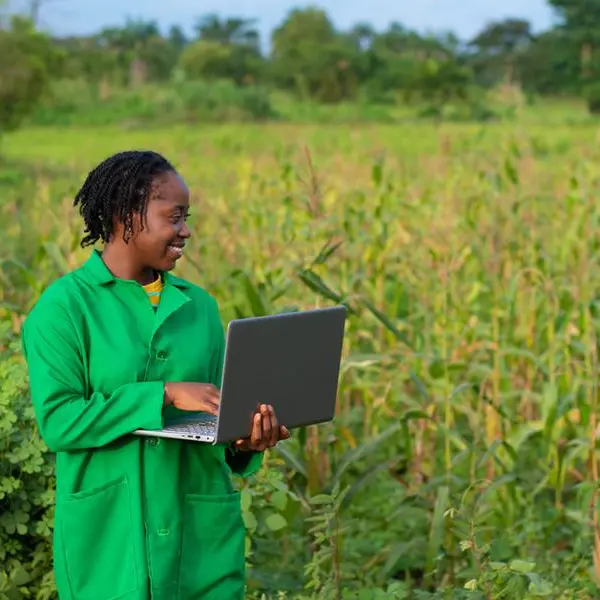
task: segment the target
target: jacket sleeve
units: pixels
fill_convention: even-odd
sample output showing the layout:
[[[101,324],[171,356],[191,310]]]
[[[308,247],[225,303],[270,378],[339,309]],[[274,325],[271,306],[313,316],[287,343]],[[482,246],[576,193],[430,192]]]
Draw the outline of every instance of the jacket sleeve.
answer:
[[[233,474],[242,477],[248,477],[259,471],[262,465],[264,457],[264,452],[252,452],[238,451],[233,444],[225,448],[225,460],[227,465]],[[223,326],[216,301],[213,298],[212,323],[212,329],[215,333],[215,348],[213,356],[213,360],[212,379],[211,383],[220,389],[222,384],[225,350],[225,334]]]
[[[139,428],[150,429],[160,429],[163,425],[163,412],[164,384],[160,381],[125,384],[109,395],[93,392],[85,394],[86,380],[82,353],[75,325],[65,309],[57,301],[33,309],[23,324],[21,342],[28,369],[30,393],[41,435],[50,450],[56,452],[102,447]]]

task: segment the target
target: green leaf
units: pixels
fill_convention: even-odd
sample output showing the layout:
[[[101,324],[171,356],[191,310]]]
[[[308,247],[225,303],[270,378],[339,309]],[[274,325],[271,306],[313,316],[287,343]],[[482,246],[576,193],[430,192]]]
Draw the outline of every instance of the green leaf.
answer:
[[[535,563],[521,560],[520,559],[516,559],[510,562],[509,566],[511,570],[516,572],[525,574],[531,572],[535,567]]]
[[[19,564],[16,568],[12,575],[12,582],[15,587],[19,587],[24,586],[31,582],[31,577],[23,567]]]
[[[241,505],[242,511],[246,512],[247,511],[249,510],[252,504],[252,493],[247,489],[243,489],[241,493]]]
[[[333,498],[329,495],[325,494],[320,494],[310,498],[310,504],[315,505],[326,504],[331,503],[333,502]]]
[[[443,541],[445,527],[444,520],[444,515],[447,510],[449,502],[449,488],[446,486],[441,486],[438,490],[432,520],[426,560],[426,572],[428,573],[426,580],[430,585],[432,574],[436,572],[435,565],[435,561]]]
[[[412,349],[412,345],[405,333],[401,332],[388,316],[375,307],[369,300],[362,299],[361,302],[375,317],[387,329],[392,332],[398,341],[400,341],[408,347]]]
[[[347,506],[352,498],[354,496],[369,483],[369,481],[381,473],[389,469],[398,462],[398,458],[396,457],[386,462],[384,462],[374,468],[369,468],[359,477],[355,479],[355,480],[345,494],[341,503],[342,506]]]
[[[248,274],[244,271],[240,270],[236,270],[231,275],[241,277],[243,281],[247,299],[251,308],[253,316],[265,316],[271,312],[271,311],[265,302],[260,292],[254,284]]]
[[[253,513],[249,512],[244,512],[243,514],[243,518],[245,526],[249,531],[254,532],[256,529],[258,524],[256,518]]]
[[[343,243],[343,241],[341,241],[332,245],[329,240],[322,248],[317,256],[313,262],[313,264],[324,264]]]
[[[298,278],[311,290],[321,296],[338,304],[345,304],[349,314],[355,314],[355,310],[344,301],[345,299],[341,294],[333,290],[324,282],[322,278],[309,268],[301,270],[297,274]]]
[[[342,477],[347,469],[352,465],[356,465],[357,461],[366,457],[373,453],[388,439],[399,431],[402,427],[402,423],[396,423],[377,436],[366,441],[360,445],[346,453],[339,462],[338,467],[333,477],[332,488],[340,483]]]
[[[383,169],[384,163],[383,159],[377,159],[372,166],[371,178],[375,186],[378,187],[381,185],[383,177]]]
[[[425,419],[430,420],[431,418],[427,413],[422,410],[416,409],[412,409],[404,413],[401,418],[402,422],[407,422],[413,420],[418,420]]]
[[[553,590],[551,584],[546,580],[541,577],[536,573],[526,573],[530,583],[528,591],[532,594],[537,597],[547,597],[553,595]]]
[[[289,467],[294,470],[305,478],[308,478],[307,472],[307,468],[305,463],[302,459],[291,452],[284,445],[279,444],[274,447],[281,455],[288,466]]]
[[[430,376],[434,379],[440,379],[445,376],[445,371],[444,362],[441,360],[434,360],[430,365],[428,370]]]
[[[284,511],[287,505],[288,501],[288,497],[286,493],[282,491],[275,491],[271,496],[271,504],[280,511]]]
[[[515,166],[507,156],[505,163],[505,172],[509,180],[515,185],[519,185],[519,177],[518,172]]]
[[[278,531],[285,528],[287,526],[287,522],[285,518],[281,515],[277,513],[273,513],[266,517],[265,523],[271,531]]]

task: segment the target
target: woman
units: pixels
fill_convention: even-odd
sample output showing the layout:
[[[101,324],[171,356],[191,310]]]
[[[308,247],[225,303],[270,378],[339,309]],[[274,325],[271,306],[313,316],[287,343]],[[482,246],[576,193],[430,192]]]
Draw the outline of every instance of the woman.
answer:
[[[116,154],[100,164],[89,175],[75,199],[86,227],[82,247],[103,241],[103,251],[95,249],[83,265],[49,285],[25,321],[22,333],[23,350],[28,366],[32,400],[41,434],[51,451],[56,452],[56,505],[54,535],[54,572],[60,600],[242,600],[245,586],[245,536],[239,497],[232,484],[230,474],[247,476],[259,470],[264,450],[289,437],[289,431],[279,425],[271,407],[261,406],[254,419],[251,437],[226,446],[131,436],[137,428],[160,429],[166,417],[190,410],[217,414],[224,355],[224,333],[215,299],[203,289],[171,274],[191,234],[186,224],[189,206],[189,190],[172,165],[158,153],[133,151]]]

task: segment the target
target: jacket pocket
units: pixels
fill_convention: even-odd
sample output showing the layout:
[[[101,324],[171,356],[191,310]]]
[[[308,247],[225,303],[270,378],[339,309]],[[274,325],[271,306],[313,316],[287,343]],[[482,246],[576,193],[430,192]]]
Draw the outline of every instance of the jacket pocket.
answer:
[[[180,570],[180,591],[179,600],[243,600],[245,589],[245,530],[241,512],[240,495],[238,491],[223,495],[209,495],[191,494],[186,496],[184,511],[181,563]]]
[[[106,485],[67,496],[60,504],[60,516],[64,566],[73,600],[115,600],[137,589],[137,573],[133,542],[129,487],[126,477],[123,477]]]

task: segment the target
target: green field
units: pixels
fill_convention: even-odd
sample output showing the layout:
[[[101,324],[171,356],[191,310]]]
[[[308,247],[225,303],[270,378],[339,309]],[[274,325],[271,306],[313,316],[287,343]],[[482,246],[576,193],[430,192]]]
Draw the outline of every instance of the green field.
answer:
[[[5,138],[0,166],[0,359],[0,508],[0,598],[51,598],[50,558],[52,462],[35,431],[18,344],[19,321],[51,279],[81,263],[89,253],[78,248],[80,223],[71,201],[88,170],[108,154],[125,148],[144,147],[161,151],[177,166],[193,192],[192,239],[177,272],[209,289],[219,300],[225,322],[235,317],[346,302],[350,309],[336,423],[295,433],[291,441],[267,457],[268,469],[244,485],[244,506],[249,538],[249,598],[358,598],[589,599],[598,597],[600,576],[597,445],[600,248],[599,226],[600,132],[591,121],[548,108],[546,121],[534,115],[505,124],[296,125],[290,124],[187,126],[133,130],[122,128],[26,129]]]

